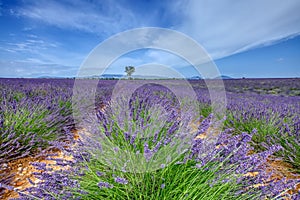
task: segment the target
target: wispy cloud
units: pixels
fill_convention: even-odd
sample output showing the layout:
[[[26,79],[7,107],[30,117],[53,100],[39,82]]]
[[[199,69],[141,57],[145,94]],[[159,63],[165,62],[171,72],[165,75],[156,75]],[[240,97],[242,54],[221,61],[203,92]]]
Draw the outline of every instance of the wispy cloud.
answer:
[[[55,41],[51,41],[46,38],[42,38],[36,35],[32,34],[28,34],[20,38],[16,35],[12,35],[13,38],[11,42],[3,41],[0,47],[0,58],[1,76],[4,77],[27,77],[50,76],[60,76],[64,77],[71,76],[75,76],[78,70],[78,67],[84,58],[84,55],[76,52],[70,52],[63,48],[61,43]]]
[[[0,77],[22,77],[26,78],[35,77],[47,76],[62,77],[71,77],[76,75],[78,68],[77,66],[67,66],[55,64],[46,64],[41,61],[35,60],[36,59],[31,60],[29,59],[26,61],[0,61],[1,69],[1,75]]]
[[[265,45],[270,45],[282,39],[300,34],[300,17],[299,13],[300,7],[300,2],[297,0],[289,0],[285,1],[277,0],[266,0],[238,1],[226,0],[222,1],[210,0],[191,0],[180,3],[180,10],[183,14],[182,23],[175,28],[180,30],[193,37],[206,48],[213,58],[221,58],[251,49]],[[172,7],[173,11],[179,8],[177,7]]]
[[[40,53],[39,52],[42,50],[46,50],[52,48],[58,47],[60,44],[56,42],[51,42],[40,39],[36,36],[33,35],[29,35],[27,39],[24,39],[18,42],[3,42],[5,43],[1,46],[8,51],[19,52]]]
[[[62,1],[50,1],[43,0],[39,1],[32,1],[24,6],[16,9],[16,15],[30,18],[36,20],[38,20],[49,25],[52,25],[60,28],[77,30],[89,32],[94,33],[101,35],[101,34],[110,35],[126,29],[134,27],[138,25],[136,22],[137,20],[132,12],[119,4],[118,1],[101,1],[101,3],[96,1],[92,3],[86,1],[78,0],[66,2]]]
[[[75,65],[79,66],[80,62],[83,60],[84,56],[80,53],[74,52],[70,52],[62,47],[64,45],[59,42],[50,40],[46,38],[42,38],[33,34],[29,34],[20,38],[16,38],[11,42],[3,41],[1,46],[0,46],[3,55],[3,52],[7,52],[14,53],[15,60],[20,60],[25,61],[31,58],[40,61],[36,63],[52,64],[71,65]]]
[[[283,62],[284,60],[284,58],[280,57],[281,58],[277,58],[276,61],[277,62]]]

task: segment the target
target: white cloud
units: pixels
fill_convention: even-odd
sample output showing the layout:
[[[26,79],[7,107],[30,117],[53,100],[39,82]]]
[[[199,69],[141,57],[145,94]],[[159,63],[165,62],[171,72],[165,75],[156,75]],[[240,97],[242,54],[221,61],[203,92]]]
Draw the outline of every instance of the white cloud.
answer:
[[[83,59],[84,59],[84,55],[80,53],[76,52],[71,52],[63,48],[61,43],[55,41],[51,41],[45,38],[41,39],[38,35],[29,34],[29,35],[16,39],[21,41],[5,42],[0,46],[0,50],[2,50],[10,53],[14,53],[14,60],[18,60],[23,62],[34,61],[31,63],[40,64],[58,65],[73,66],[79,66]]]
[[[137,66],[134,76],[151,77],[155,78],[159,77],[178,78],[184,78],[184,75],[174,69],[174,68],[167,65],[164,65],[160,63],[148,63],[143,65]]]
[[[22,77],[27,78],[44,76],[65,77],[75,76],[77,72],[78,68],[77,66],[67,66],[55,64],[46,64],[36,59],[27,59],[29,60],[19,61],[6,61],[0,60],[1,72],[0,78],[1,77]]]
[[[27,77],[50,76],[76,76],[79,66],[82,61],[84,57],[81,53],[71,52],[63,48],[61,43],[42,38],[36,35],[27,35],[20,38],[16,38],[11,42],[5,42],[0,46],[1,54],[0,65],[1,70],[0,77]]]
[[[277,58],[276,61],[276,62],[280,62],[284,61],[284,58],[280,57],[281,58]]]
[[[180,4],[183,15],[182,23],[175,28],[193,37],[210,53],[213,58],[221,58],[257,47],[264,45],[269,45],[281,39],[300,34],[300,17],[299,13],[300,7],[300,2],[297,0],[289,0],[285,1],[277,0],[262,0],[241,1],[225,0],[221,1],[213,0],[192,0],[185,1]],[[172,9],[178,9],[173,6]]]
[[[65,3],[62,1],[49,1],[43,0],[41,1],[33,1],[21,8],[17,9],[17,15],[22,16],[41,21],[41,22],[56,26],[61,28],[72,29],[94,33],[101,35],[103,34],[107,36],[132,27],[137,26],[136,22],[137,20],[134,15],[131,11],[121,6],[118,2],[108,1],[95,2],[91,3],[86,1],[78,0]]]
[[[22,52],[38,53],[42,50],[46,50],[50,48],[54,48],[58,46],[59,44],[56,42],[52,43],[47,41],[47,42],[41,39],[33,38],[35,39],[30,38],[32,39],[26,39],[19,42],[10,42],[4,43],[3,47],[4,45],[7,51],[8,50],[9,50],[17,52]]]
[[[27,36],[30,38],[38,38],[38,36],[34,34],[28,34]]]

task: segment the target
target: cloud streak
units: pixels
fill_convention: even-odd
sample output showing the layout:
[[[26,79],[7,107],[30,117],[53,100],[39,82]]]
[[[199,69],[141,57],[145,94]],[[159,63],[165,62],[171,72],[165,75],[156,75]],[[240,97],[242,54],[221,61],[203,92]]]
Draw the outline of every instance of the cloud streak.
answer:
[[[118,2],[108,1],[101,1],[101,4],[96,2],[92,3],[85,1],[80,0],[70,1],[64,4],[63,1],[50,1],[42,0],[40,1],[33,1],[23,7],[17,9],[16,12],[17,15],[40,21],[41,22],[61,28],[66,29],[70,29],[83,31],[97,34],[102,35],[110,35],[129,28],[132,28],[138,25],[136,22],[137,20],[134,15],[131,11],[121,6]]]
[[[58,64],[46,64],[36,60],[30,60],[30,59],[26,61],[0,61],[1,70],[1,74],[0,77],[17,77],[30,78],[35,77],[35,78],[43,76],[64,77],[73,77],[76,75],[78,68],[77,66],[66,66]]]
[[[182,23],[175,28],[191,36],[204,46],[214,59],[228,56],[261,46],[273,44],[279,40],[293,36],[299,35],[300,31],[300,17],[299,13],[300,7],[300,2],[296,0],[289,0],[285,1],[275,0],[266,0],[238,1],[226,0],[222,1],[210,0],[192,0],[188,1],[184,1],[180,6],[183,13]],[[178,9],[173,7],[172,9]]]

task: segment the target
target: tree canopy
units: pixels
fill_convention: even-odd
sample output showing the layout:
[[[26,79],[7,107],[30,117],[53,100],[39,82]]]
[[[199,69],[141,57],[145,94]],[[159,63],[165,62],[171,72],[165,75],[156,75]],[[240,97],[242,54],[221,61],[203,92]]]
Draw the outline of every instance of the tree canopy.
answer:
[[[126,66],[125,69],[126,74],[127,72],[127,76],[130,80],[132,77],[131,78],[132,75],[135,71],[135,67],[133,66]]]

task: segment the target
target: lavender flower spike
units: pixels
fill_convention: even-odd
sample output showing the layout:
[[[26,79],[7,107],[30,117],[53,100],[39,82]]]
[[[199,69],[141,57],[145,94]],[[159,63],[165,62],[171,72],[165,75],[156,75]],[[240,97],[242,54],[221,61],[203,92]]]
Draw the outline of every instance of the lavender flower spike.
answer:
[[[100,182],[99,181],[98,186],[100,189],[107,188],[113,188],[113,185],[110,184],[106,182]]]
[[[116,183],[123,184],[125,185],[128,184],[128,180],[124,178],[118,177],[116,177],[115,180]]]

